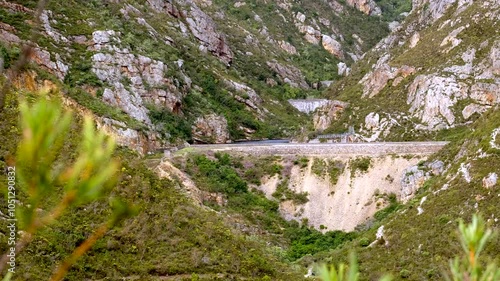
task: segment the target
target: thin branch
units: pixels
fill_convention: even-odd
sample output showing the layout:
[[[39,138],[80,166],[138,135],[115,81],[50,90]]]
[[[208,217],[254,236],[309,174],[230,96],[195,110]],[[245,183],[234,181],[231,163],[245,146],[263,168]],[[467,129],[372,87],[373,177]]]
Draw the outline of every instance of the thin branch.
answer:
[[[51,213],[43,217],[37,221],[36,219],[31,222],[23,236],[17,241],[15,248],[15,255],[19,254],[32,240],[34,235],[38,229],[42,227],[50,224],[54,221],[60,216],[61,216],[75,198],[77,192],[73,190],[66,193],[66,194],[59,204],[55,207]],[[9,259],[8,255],[10,251],[8,250],[0,257],[0,273],[2,273],[6,266]]]
[[[52,276],[50,280],[53,281],[57,281],[62,280],[67,273],[71,266],[93,246],[97,241],[99,239],[105,235],[109,228],[109,223],[104,223],[87,239],[79,246],[75,249],[71,255],[57,268],[55,272]]]
[[[49,1],[50,0],[39,0],[37,7],[34,17],[34,24],[31,32],[30,41],[26,42],[22,49],[20,56],[11,70],[9,77],[3,85],[0,91],[0,112],[2,112],[4,108],[5,104],[5,99],[8,92],[11,87],[13,80],[18,76],[21,71],[28,63],[32,54],[34,47],[40,35],[41,27],[41,21],[40,17]],[[0,75],[3,74],[1,71]]]

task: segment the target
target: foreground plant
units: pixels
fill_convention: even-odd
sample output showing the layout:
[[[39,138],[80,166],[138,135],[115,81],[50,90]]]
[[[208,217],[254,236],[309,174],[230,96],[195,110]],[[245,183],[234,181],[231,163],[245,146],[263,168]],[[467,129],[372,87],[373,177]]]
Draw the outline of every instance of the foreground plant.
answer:
[[[357,281],[359,277],[358,267],[355,255],[351,253],[350,258],[350,265],[348,266],[342,263],[338,265],[338,269],[333,265],[328,267],[324,264],[320,266],[319,270],[320,274],[320,278],[324,281]]]
[[[65,167],[58,160],[62,153],[65,137],[69,130],[72,122],[72,114],[64,111],[59,103],[49,100],[43,96],[31,106],[25,101],[20,103],[22,134],[22,138],[17,149],[15,172],[20,193],[26,196],[16,207],[16,216],[19,223],[18,228],[24,232],[18,239],[14,247],[5,253],[0,260],[0,271],[2,273],[9,259],[7,255],[13,252],[17,255],[32,241],[37,231],[53,223],[70,207],[77,207],[99,199],[111,188],[117,183],[118,162],[112,158],[115,147],[114,140],[95,130],[91,117],[85,116],[77,157],[72,165]],[[116,199],[111,199],[110,204],[113,212],[109,220],[96,229],[93,234],[76,249],[55,271],[51,280],[61,280],[72,265],[81,256],[91,248],[93,244],[111,228],[133,213],[133,209]],[[46,207],[44,201],[61,193],[60,199],[53,208],[47,211],[39,211]],[[5,280],[9,280],[13,272],[9,272]]]
[[[465,255],[461,258],[457,257],[450,262],[451,277],[447,276],[447,280],[460,281],[491,281],[500,280],[500,270],[493,262],[484,267],[480,261],[482,251],[488,241],[492,237],[493,233],[491,229],[487,229],[484,221],[481,217],[474,215],[471,223],[466,226],[462,220],[459,223],[460,242]]]

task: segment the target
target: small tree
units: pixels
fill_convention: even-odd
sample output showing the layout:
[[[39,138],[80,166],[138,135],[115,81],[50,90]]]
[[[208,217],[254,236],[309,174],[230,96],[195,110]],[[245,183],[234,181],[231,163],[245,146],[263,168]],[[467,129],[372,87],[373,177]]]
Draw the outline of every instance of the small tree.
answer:
[[[63,142],[72,122],[72,114],[63,110],[60,103],[49,100],[43,95],[31,106],[23,100],[20,106],[21,116],[22,138],[18,146],[15,170],[20,192],[27,197],[16,208],[16,216],[19,222],[19,228],[23,233],[16,242],[15,249],[16,254],[20,253],[33,239],[38,230],[49,225],[58,219],[70,207],[80,206],[98,199],[107,191],[116,184],[118,163],[112,156],[115,148],[114,140],[95,130],[93,121],[89,116],[85,117],[77,156],[73,164],[66,167],[57,164],[58,155],[62,153]],[[112,215],[108,221],[99,226],[91,236],[78,247],[74,251],[55,271],[51,280],[61,280],[74,262],[91,248],[93,244],[111,228],[133,213],[133,209],[116,199],[111,199],[110,205],[113,209]],[[61,192],[58,186],[62,186],[63,191],[60,201],[50,210],[46,212],[39,212],[45,199]],[[0,260],[0,274],[4,269],[8,260],[6,252]],[[4,280],[9,280],[13,274],[9,272]]]
[[[491,281],[500,280],[500,270],[494,263],[490,263],[485,267],[481,264],[480,255],[486,244],[493,234],[492,229],[487,229],[484,220],[477,215],[474,215],[470,224],[465,225],[462,219],[459,223],[460,240],[464,255],[461,258],[457,257],[450,262],[451,277],[447,275],[446,279],[456,281]]]

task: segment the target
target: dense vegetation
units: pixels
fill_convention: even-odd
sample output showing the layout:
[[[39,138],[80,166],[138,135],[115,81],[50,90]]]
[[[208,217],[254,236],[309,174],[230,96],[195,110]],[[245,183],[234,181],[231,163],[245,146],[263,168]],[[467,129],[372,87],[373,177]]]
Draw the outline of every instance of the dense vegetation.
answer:
[[[291,200],[301,204],[307,202],[307,194],[297,194],[288,189],[285,179],[273,195],[278,201],[268,199],[261,193],[256,190],[250,190],[245,177],[250,176],[245,171],[244,165],[240,159],[224,154],[216,153],[212,158],[202,155],[192,155],[185,159],[177,159],[179,167],[191,175],[200,189],[222,195],[227,203],[217,203],[214,199],[203,202],[215,210],[227,212],[236,217],[243,217],[248,224],[257,226],[259,230],[264,232],[264,237],[271,240],[282,249],[284,259],[294,261],[304,256],[337,247],[345,242],[353,239],[357,234],[338,231],[329,231],[324,234],[308,226],[306,220],[300,224],[294,221],[286,221],[280,215],[278,209],[280,200]],[[281,168],[271,161],[259,162],[258,171],[254,168],[252,175],[270,175],[281,174]]]
[[[91,251],[79,260],[69,273],[66,280],[75,280],[109,278],[118,278],[126,276],[138,276],[143,280],[169,275],[189,279],[193,273],[204,279],[210,279],[216,276],[222,280],[238,276],[252,279],[267,276],[273,278],[301,278],[291,269],[274,252],[267,250],[262,241],[248,239],[228,225],[212,211],[196,206],[179,188],[178,183],[157,177],[145,164],[142,158],[126,149],[120,149],[114,155],[121,162],[119,183],[108,195],[121,197],[138,207],[138,215],[128,220],[122,226],[109,231],[103,239],[98,240]],[[103,198],[79,207],[71,207],[57,222],[38,232],[33,241],[18,257],[19,265],[17,270],[22,273],[14,275],[14,280],[47,280],[53,270],[56,262],[64,259],[92,233],[96,226],[104,222],[111,212],[107,198]],[[7,162],[12,161],[19,138],[17,101],[14,95],[9,95],[6,108],[0,113],[3,121],[0,135],[8,145],[2,145],[0,163],[3,171]],[[74,161],[80,140],[78,133],[82,121],[78,118],[67,135],[63,136],[64,144],[56,160],[57,164],[65,166]],[[48,210],[61,196],[60,191],[46,195],[38,210]],[[0,251],[5,252],[7,245],[7,236],[3,235],[0,244]],[[6,209],[7,200],[3,196],[0,200],[1,209]],[[0,224],[3,230],[7,229],[7,221],[1,220]],[[0,181],[2,185],[6,184],[6,177],[2,177]],[[32,97],[29,93],[16,93]],[[51,99],[59,99],[57,95],[53,95]],[[61,190],[61,185],[55,188]],[[20,198],[26,195],[19,194]]]

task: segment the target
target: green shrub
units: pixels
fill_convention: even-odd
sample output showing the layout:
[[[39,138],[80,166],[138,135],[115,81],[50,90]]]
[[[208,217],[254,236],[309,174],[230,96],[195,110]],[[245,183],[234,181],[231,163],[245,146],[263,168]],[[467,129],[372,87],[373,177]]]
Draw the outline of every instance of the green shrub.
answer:
[[[6,47],[2,44],[0,42],[0,60],[3,64],[3,69],[7,69],[11,67],[11,66],[19,57],[20,53],[20,49],[16,47]]]
[[[87,85],[97,87],[101,87],[104,85],[103,83],[92,70],[92,65],[90,61],[85,61],[81,62],[78,62],[72,65],[64,79],[64,83],[65,83],[72,87],[79,86]]]
[[[149,116],[154,124],[156,125],[162,135],[167,139],[171,141],[178,139],[184,140],[190,142],[192,141],[192,137],[191,122],[183,116],[175,114],[166,108],[161,108],[154,106],[149,106]]]
[[[357,171],[361,171],[359,172],[364,173],[368,171],[368,170],[371,166],[371,158],[369,157],[358,157],[356,158],[351,160],[350,162],[351,176],[354,176],[356,172]]]
[[[374,218],[379,221],[383,220],[384,219],[392,213],[393,213],[398,210],[401,206],[402,205],[398,202],[395,194],[391,193],[389,196],[390,205],[383,209],[378,211],[374,214]]]
[[[313,159],[312,170],[312,172],[318,176],[318,177],[322,177],[325,172],[326,166],[326,160],[322,159]]]
[[[333,161],[335,162],[330,162],[328,168],[328,173],[330,178],[330,182],[334,185],[337,184],[339,177],[343,172],[344,170],[344,164],[340,161]]]
[[[402,269],[399,274],[401,278],[407,279],[406,278],[410,277],[411,273],[410,271],[406,269]]]
[[[309,163],[309,159],[306,157],[302,157],[293,161],[294,165],[298,165],[302,168],[306,168],[307,167]]]
[[[353,240],[356,236],[356,234],[352,232],[347,233],[342,231],[329,231],[323,234],[317,230],[308,228],[305,226],[297,229],[294,228],[285,230],[285,237],[291,240],[291,245],[288,254],[289,260],[295,260],[309,254],[313,254],[322,251],[335,248],[345,243],[345,242]]]
[[[364,237],[359,240],[359,245],[362,247],[366,247],[370,245],[370,240],[368,238]]]
[[[308,194],[307,192],[297,193],[293,191],[288,188],[288,180],[285,180],[279,183],[277,187],[275,192],[271,195],[275,198],[281,201],[284,201],[291,200],[296,204],[304,204],[308,202]]]

